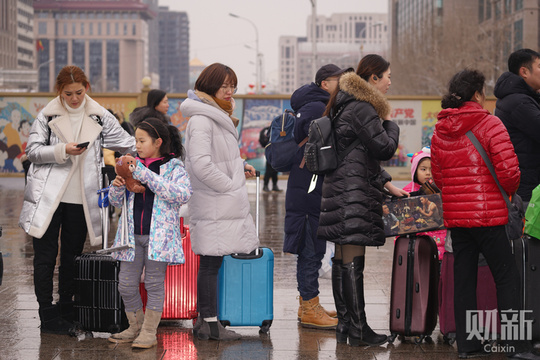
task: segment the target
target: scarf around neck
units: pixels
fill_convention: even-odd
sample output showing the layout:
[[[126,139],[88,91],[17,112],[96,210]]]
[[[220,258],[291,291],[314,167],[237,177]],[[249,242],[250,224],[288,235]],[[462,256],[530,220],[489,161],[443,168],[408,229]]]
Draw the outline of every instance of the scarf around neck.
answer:
[[[239,123],[239,119],[232,115],[234,108],[234,100],[229,101],[221,100],[204,92],[197,90],[193,91],[202,102],[212,106],[219,109],[227,114],[231,119],[235,127],[237,127]]]

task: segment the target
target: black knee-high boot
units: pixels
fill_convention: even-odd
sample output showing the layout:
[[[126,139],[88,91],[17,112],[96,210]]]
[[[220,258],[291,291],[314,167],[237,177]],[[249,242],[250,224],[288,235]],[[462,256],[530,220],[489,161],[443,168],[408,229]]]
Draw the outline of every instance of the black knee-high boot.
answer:
[[[365,260],[365,256],[359,256],[354,258],[352,262],[342,265],[343,269],[342,278],[343,290],[343,294],[348,313],[350,317],[350,323],[348,335],[349,339],[350,346],[371,345],[379,345],[384,344],[387,340],[387,336],[375,333],[369,326],[367,322],[365,310],[364,287],[363,275]]]
[[[343,294],[343,285],[342,281],[343,273],[342,260],[337,260],[333,258],[332,261],[332,286],[338,321],[338,324],[336,328],[336,339],[338,343],[347,343],[347,341],[349,330],[350,319],[345,302]]]

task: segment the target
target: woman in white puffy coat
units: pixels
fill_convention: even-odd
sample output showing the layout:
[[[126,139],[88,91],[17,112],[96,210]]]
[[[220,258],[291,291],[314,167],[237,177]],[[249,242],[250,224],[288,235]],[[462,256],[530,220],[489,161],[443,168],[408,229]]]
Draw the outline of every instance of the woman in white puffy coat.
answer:
[[[217,277],[224,255],[235,253],[249,253],[257,248],[258,242],[245,184],[245,177],[255,175],[255,169],[241,159],[238,144],[237,119],[233,116],[234,102],[232,95],[236,92],[237,80],[234,70],[222,64],[216,63],[204,69],[195,83],[195,91],[188,91],[188,98],[181,105],[180,109],[183,115],[190,118],[186,130],[186,168],[190,177],[193,193],[189,203],[190,227],[193,251],[201,256],[198,278],[198,306],[199,316],[193,332],[200,339],[231,340],[241,338],[235,332],[223,328],[217,319]]]
[[[68,334],[72,325],[73,315],[74,276],[75,270],[74,258],[82,253],[87,234],[93,246],[101,243],[101,219],[97,191],[101,185],[101,147],[125,153],[136,153],[134,138],[124,131],[114,116],[85,93],[91,88],[84,71],[75,66],[66,66],[60,71],[56,80],[57,97],[50,102],[38,115],[33,123],[25,153],[32,163],[28,173],[23,206],[18,224],[33,238],[34,256],[34,282],[41,323],[41,332],[63,334]],[[59,302],[53,306],[53,275],[59,248],[58,240],[60,231]]]

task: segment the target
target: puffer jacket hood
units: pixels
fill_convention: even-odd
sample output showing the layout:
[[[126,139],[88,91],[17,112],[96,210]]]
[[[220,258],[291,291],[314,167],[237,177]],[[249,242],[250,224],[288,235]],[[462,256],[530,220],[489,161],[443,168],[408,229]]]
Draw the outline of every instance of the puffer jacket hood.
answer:
[[[186,169],[190,177],[193,193],[189,203],[190,225],[193,252],[200,255],[221,256],[236,253],[249,253],[255,249],[259,243],[250,209],[243,164],[238,145],[238,133],[231,118],[223,111],[215,107],[192,98],[182,101],[180,108],[184,116],[189,117],[185,135],[186,159]]]
[[[522,77],[511,72],[504,72],[499,78],[496,83],[494,90],[494,94],[499,100],[509,95],[516,94],[525,94],[533,97],[539,99],[540,95],[536,94],[532,88],[528,85]]]
[[[509,195],[514,193],[518,187],[520,176],[518,161],[507,131],[501,121],[475,102],[466,102],[458,109],[443,109],[439,114],[431,144],[432,170],[433,179],[442,192],[445,227],[463,227],[467,228],[503,225],[507,223],[508,210],[501,193],[483,159],[466,135],[467,131],[471,130],[487,153],[493,165],[500,184]]]
[[[465,135],[465,133],[473,128],[479,121],[483,121],[485,117],[491,116],[488,110],[484,109],[478,104],[474,102],[466,102],[461,108],[448,108],[440,111],[438,117],[439,120],[445,120],[437,123],[437,131],[442,135],[452,138],[459,138]]]
[[[354,73],[347,73],[341,76],[339,84],[341,90],[337,95],[333,113],[345,105],[340,116],[333,120],[338,153],[343,151],[358,138],[362,141],[346,156],[335,171],[325,175],[322,193],[321,212],[318,233],[319,238],[341,244],[348,244],[368,246],[379,246],[385,243],[384,224],[382,218],[382,192],[384,184],[392,178],[381,168],[380,161],[391,159],[397,148],[399,137],[399,128],[393,121],[382,121],[390,114],[390,107],[385,97],[381,92]]]
[[[312,84],[307,84],[299,88],[292,94],[290,102],[293,110],[297,113],[301,110],[300,109],[309,103],[316,102],[321,102],[325,104],[328,102],[330,95],[328,92],[319,87],[314,83],[310,83]],[[319,115],[322,116],[322,113]]]

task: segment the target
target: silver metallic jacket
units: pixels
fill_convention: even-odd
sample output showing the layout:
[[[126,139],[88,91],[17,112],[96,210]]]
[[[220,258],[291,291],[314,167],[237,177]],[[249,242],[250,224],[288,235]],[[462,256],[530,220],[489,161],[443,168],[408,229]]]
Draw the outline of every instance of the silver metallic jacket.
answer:
[[[51,101],[37,116],[32,126],[25,152],[32,163],[28,173],[23,205],[18,224],[32,237],[41,238],[46,231],[73,174],[77,169],[80,173],[84,212],[91,245],[100,245],[102,240],[102,232],[101,213],[98,204],[97,190],[101,187],[102,147],[125,153],[136,154],[135,139],[122,129],[116,118],[103,107],[86,95],[85,113],[78,138],[74,138],[70,118],[59,97]],[[79,156],[80,167],[73,166],[72,156],[65,155],[65,144],[71,142],[87,142],[91,142],[86,151]],[[98,123],[96,116],[100,118],[102,125]]]

